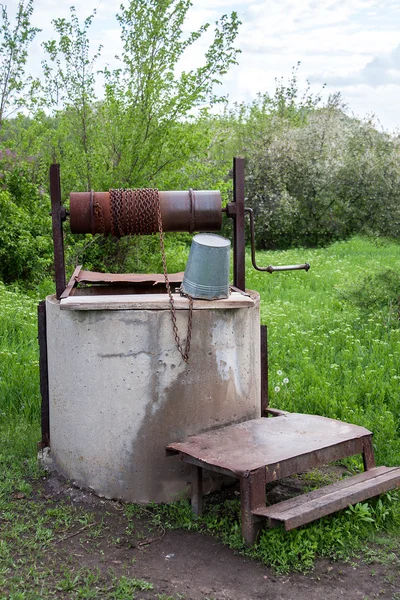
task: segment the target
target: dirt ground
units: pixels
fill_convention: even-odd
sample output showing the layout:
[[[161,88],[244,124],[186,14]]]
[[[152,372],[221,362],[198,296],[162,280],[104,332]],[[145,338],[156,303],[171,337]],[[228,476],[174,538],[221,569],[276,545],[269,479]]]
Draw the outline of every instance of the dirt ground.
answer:
[[[55,503],[65,501],[93,512],[97,523],[103,522],[102,534],[94,545],[92,539],[79,535],[70,535],[54,549],[61,559],[67,555],[71,563],[71,568],[80,567],[107,569],[111,567],[117,574],[143,579],[153,584],[153,591],[137,592],[134,598],[163,598],[167,600],[248,600],[258,599],[272,600],[337,600],[345,598],[349,600],[364,599],[400,600],[400,567],[387,564],[366,564],[360,560],[353,563],[332,562],[320,559],[311,573],[306,575],[296,574],[280,576],[259,563],[238,555],[215,539],[207,535],[178,530],[150,532],[141,519],[135,525],[135,532],[142,530],[142,535],[132,536],[126,533],[126,521],[121,503],[100,499],[90,493],[78,490],[57,476],[52,475],[42,481],[38,495],[54,499]]]

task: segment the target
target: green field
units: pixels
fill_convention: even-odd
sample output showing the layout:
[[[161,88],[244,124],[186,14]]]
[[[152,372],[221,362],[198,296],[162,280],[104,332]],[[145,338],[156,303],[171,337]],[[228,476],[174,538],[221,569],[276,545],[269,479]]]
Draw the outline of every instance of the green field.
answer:
[[[355,238],[323,249],[292,250],[281,252],[260,252],[257,257],[259,264],[292,264],[306,261],[311,264],[311,271],[263,274],[254,271],[247,256],[247,287],[260,291],[262,322],[269,326],[269,383],[270,405],[287,410],[320,414],[365,426],[373,431],[377,464],[400,465],[400,402],[399,391],[400,369],[400,330],[398,316],[398,297],[400,290],[400,246],[392,241]],[[36,319],[37,299],[0,284],[0,462],[2,469],[0,492],[0,509],[12,515],[14,510],[13,495],[20,493],[28,498],[34,480],[38,475],[35,459],[36,442],[40,440],[40,405]],[[316,555],[346,556],[352,541],[370,539],[380,530],[398,531],[400,520],[398,496],[392,493],[381,502],[373,501],[288,534],[279,529],[266,532],[251,555],[281,570],[310,568]],[[165,526],[199,528],[213,533],[238,550],[244,552],[237,517],[237,504],[209,505],[201,523],[194,523],[186,502],[156,511],[154,519],[164,519]],[[355,471],[362,466],[358,458],[345,463]],[[5,540],[0,546],[0,558],[8,558]]]
[[[261,319],[269,328],[270,374],[270,401],[272,405],[286,410],[318,414],[340,419],[364,426],[373,431],[377,462],[389,465],[400,464],[400,326],[398,318],[400,287],[400,246],[383,240],[378,243],[365,239],[356,238],[348,242],[339,242],[326,249],[260,253],[259,264],[290,264],[307,261],[312,265],[309,272],[291,272],[262,275],[252,270],[249,263],[247,285],[261,293]],[[286,384],[282,383],[285,377],[290,381]]]

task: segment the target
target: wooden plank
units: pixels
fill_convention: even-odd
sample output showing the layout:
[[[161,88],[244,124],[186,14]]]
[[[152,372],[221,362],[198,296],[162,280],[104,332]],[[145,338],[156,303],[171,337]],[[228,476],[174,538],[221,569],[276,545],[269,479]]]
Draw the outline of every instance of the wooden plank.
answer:
[[[170,306],[168,294],[128,294],[124,295],[107,295],[85,296],[76,296],[64,298],[60,302],[60,308],[63,310],[159,310],[170,310]],[[255,303],[254,300],[239,293],[233,292],[227,299],[215,300],[210,301],[204,300],[194,300],[194,310],[227,309],[254,307]],[[189,302],[187,298],[183,297],[178,294],[173,294],[174,302],[176,310],[188,310],[189,306]]]
[[[51,210],[53,239],[54,257],[54,265],[56,289],[56,297],[59,299],[66,286],[65,260],[64,251],[64,243],[62,219],[61,193],[60,174],[60,164],[52,164],[49,171],[50,181]]]
[[[367,472],[364,472],[347,478],[304,494],[300,494],[294,497],[265,508],[265,506],[257,508],[256,514],[265,515],[265,511],[269,511],[269,514],[274,514],[274,515],[288,511],[304,505],[305,498],[309,501],[323,497],[324,497],[329,493],[348,488],[354,485],[355,483],[365,481],[377,476],[388,472],[397,469],[397,467],[393,467],[389,468],[385,466],[381,466]]]
[[[302,503],[285,511],[280,511],[277,505],[253,511],[254,515],[267,517],[271,527],[283,521],[286,530],[290,530],[343,509],[351,505],[381,494],[400,485],[400,468],[388,468],[386,472],[374,473],[374,469],[360,475],[370,475],[369,480],[358,476],[351,478],[353,485],[349,486],[349,481],[345,479],[346,486],[339,490],[337,484],[332,485],[336,488],[332,492],[332,486],[323,487],[326,493],[324,496],[312,497],[308,494],[302,496]]]

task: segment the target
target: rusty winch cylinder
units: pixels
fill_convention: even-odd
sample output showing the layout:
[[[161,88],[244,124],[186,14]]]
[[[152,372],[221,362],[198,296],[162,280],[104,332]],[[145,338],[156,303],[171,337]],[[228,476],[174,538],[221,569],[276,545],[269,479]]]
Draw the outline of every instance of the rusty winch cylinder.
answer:
[[[190,191],[158,191],[163,230],[170,232],[207,232],[220,230],[222,225],[222,207],[220,191]],[[70,194],[70,227],[72,233],[90,233],[115,234],[115,228],[113,220],[111,195],[120,192],[120,209],[122,213],[132,210],[131,201],[136,190],[116,190],[108,192],[87,192]]]

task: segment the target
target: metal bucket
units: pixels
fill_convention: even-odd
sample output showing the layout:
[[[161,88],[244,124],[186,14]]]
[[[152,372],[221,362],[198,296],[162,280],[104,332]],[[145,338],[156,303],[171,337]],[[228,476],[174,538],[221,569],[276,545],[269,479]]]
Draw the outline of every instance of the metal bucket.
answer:
[[[229,297],[230,248],[231,245],[229,240],[215,234],[197,234],[193,238],[190,252],[184,275],[182,286],[182,291],[194,298],[210,300],[225,298]]]

